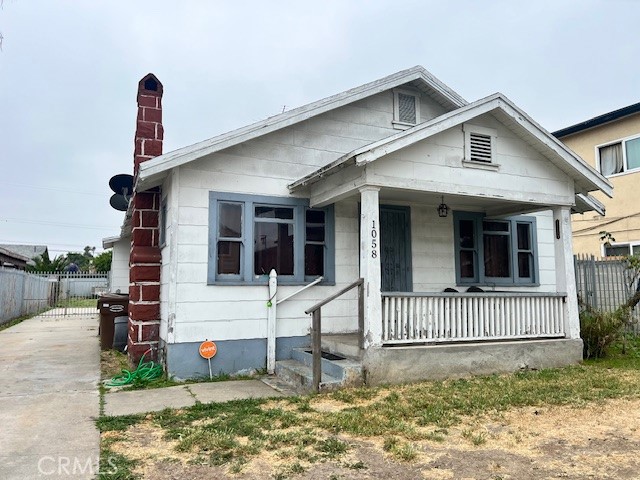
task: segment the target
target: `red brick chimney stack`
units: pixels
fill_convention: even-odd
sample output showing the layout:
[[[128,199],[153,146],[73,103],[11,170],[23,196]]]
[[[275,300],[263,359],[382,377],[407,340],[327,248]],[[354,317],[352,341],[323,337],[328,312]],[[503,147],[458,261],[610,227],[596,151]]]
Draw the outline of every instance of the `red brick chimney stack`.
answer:
[[[135,364],[146,351],[150,350],[145,359],[157,360],[158,353],[160,318],[160,285],[161,255],[159,245],[159,217],[161,194],[159,187],[144,191],[135,191],[132,200],[133,205],[131,222],[132,226],[130,262],[128,353],[130,362]],[[162,153],[163,132],[161,103],[163,91],[163,86],[153,74],[148,74],[139,81],[137,99],[138,109],[135,139],[134,162],[134,186],[137,179],[140,164]]]

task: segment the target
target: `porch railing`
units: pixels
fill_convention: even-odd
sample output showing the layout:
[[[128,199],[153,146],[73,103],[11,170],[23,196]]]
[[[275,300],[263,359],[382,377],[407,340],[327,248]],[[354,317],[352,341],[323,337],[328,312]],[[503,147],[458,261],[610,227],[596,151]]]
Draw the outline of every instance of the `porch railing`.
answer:
[[[437,343],[445,342],[482,341],[513,339],[564,337],[564,309],[565,293],[520,293],[494,292],[472,293],[397,293],[382,293],[383,344]]]

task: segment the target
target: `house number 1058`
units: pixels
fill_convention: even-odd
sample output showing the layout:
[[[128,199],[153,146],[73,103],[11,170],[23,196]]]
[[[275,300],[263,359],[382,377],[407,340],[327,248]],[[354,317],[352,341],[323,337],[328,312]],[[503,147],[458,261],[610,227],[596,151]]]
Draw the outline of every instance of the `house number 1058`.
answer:
[[[371,249],[372,247],[371,257],[375,259],[378,256],[377,251],[378,244],[377,243],[377,230],[375,220],[372,221],[371,236]]]

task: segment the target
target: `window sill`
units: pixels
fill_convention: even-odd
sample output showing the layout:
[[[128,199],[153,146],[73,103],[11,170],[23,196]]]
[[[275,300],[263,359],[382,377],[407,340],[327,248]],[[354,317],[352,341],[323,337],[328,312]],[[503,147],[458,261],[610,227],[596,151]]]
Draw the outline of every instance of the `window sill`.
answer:
[[[501,168],[499,164],[491,163],[487,163],[469,160],[464,160],[463,158],[462,163],[463,167],[470,168],[485,170],[490,171],[497,171]]]
[[[627,170],[627,171],[619,173],[608,175],[604,175],[606,179],[621,177],[632,174],[640,173],[640,169],[636,167],[636,169]]]
[[[392,121],[393,128],[395,129],[402,130],[406,130],[414,127],[418,124],[414,124],[396,121]]]

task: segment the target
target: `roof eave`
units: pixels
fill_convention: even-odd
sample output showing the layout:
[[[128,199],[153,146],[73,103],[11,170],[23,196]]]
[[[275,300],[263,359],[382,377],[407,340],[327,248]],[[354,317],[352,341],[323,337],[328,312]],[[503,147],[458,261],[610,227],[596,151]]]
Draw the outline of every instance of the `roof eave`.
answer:
[[[148,178],[174,167],[237,144],[266,134],[308,119],[314,116],[390,89],[403,84],[420,79],[426,83],[440,95],[443,101],[449,102],[452,108],[467,105],[467,101],[422,67],[417,66],[317,101],[267,119],[212,138],[159,156],[140,165],[139,175],[143,181]]]

